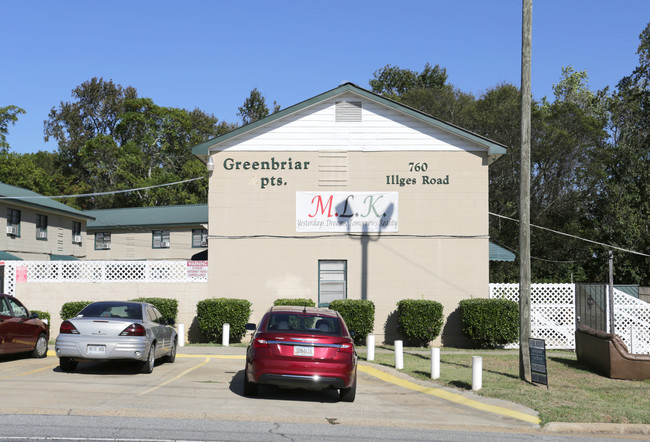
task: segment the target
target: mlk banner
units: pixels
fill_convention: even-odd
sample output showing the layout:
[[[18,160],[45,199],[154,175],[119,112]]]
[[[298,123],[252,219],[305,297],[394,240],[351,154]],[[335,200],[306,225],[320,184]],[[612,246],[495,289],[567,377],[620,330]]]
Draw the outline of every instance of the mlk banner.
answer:
[[[318,232],[363,233],[398,232],[398,192],[296,192],[296,232]]]

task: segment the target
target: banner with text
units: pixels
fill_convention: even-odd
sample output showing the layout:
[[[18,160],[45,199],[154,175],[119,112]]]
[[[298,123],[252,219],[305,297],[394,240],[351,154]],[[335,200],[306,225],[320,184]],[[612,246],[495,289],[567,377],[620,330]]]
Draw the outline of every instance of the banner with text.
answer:
[[[360,233],[398,232],[398,192],[296,192],[296,232],[337,232]]]

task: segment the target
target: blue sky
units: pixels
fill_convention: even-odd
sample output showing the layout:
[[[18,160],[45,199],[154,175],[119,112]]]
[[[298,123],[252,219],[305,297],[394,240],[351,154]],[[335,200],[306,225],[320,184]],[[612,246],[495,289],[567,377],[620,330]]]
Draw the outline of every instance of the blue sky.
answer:
[[[71,89],[96,76],[123,86],[134,86],[142,97],[150,97],[157,105],[200,110],[214,115],[221,121],[238,122],[237,111],[253,88],[260,90],[270,104],[276,101],[285,108],[349,81],[367,89],[375,71],[389,64],[418,71],[427,63],[446,67],[450,84],[477,95],[502,82],[520,85],[521,51],[521,0],[381,0],[275,1],[139,0],[3,1],[0,10],[0,39],[3,43],[0,74],[0,106],[15,105],[26,110],[7,136],[12,152],[56,151],[56,143],[43,141],[43,124],[51,108],[71,99]],[[650,20],[650,3],[646,0],[533,0],[532,90],[534,98],[552,97],[552,85],[559,81],[562,65],[588,71],[592,90],[615,85],[638,65],[638,36]]]

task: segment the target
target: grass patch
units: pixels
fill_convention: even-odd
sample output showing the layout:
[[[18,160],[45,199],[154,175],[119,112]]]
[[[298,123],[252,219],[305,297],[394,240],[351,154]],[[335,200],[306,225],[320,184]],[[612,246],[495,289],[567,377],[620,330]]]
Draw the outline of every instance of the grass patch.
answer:
[[[436,381],[430,380],[430,351],[404,350],[404,372],[415,378],[435,382],[441,385],[471,391],[472,377],[472,356],[483,356],[483,388],[477,393],[482,396],[506,400],[526,406],[538,412],[542,425],[551,422],[622,423],[650,424],[650,381],[630,381],[610,379],[591,372],[577,362],[573,352],[547,351],[547,366],[550,389],[543,385],[529,384],[519,379],[518,351],[449,350],[445,348],[441,352],[441,377]],[[394,353],[379,350],[375,352],[375,364],[395,367]],[[360,358],[366,360],[365,348],[357,348]]]

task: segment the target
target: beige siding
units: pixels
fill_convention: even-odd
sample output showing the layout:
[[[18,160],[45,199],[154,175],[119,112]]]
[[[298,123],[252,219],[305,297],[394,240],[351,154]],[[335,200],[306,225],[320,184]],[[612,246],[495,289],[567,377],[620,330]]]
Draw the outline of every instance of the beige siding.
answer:
[[[192,229],[201,229],[201,226],[163,229],[170,231],[170,248],[153,248],[153,230],[160,229],[114,230],[108,229],[104,232],[111,232],[111,248],[107,250],[95,250],[95,230],[88,233],[85,238],[87,250],[87,259],[96,260],[186,260],[206,248],[192,248]]]
[[[48,260],[52,254],[74,256],[81,259],[86,256],[85,244],[77,244],[73,243],[72,233],[73,221],[81,222],[82,236],[85,230],[85,220],[76,219],[59,214],[50,213],[46,211],[22,206],[0,204],[0,229],[0,250],[6,251],[25,260]],[[20,236],[6,235],[7,218],[7,208],[21,210]],[[36,239],[36,225],[37,215],[44,215],[48,216],[47,239]]]
[[[318,261],[325,259],[347,260],[348,298],[373,300],[376,307],[375,333],[391,341],[395,334],[394,325],[384,328],[399,299],[431,299],[442,302],[446,317],[453,312],[462,298],[488,297],[488,182],[486,153],[459,151],[347,152],[336,159],[338,172],[330,172],[338,175],[340,185],[325,189],[339,191],[396,191],[399,195],[399,233],[394,235],[371,234],[365,239],[338,234],[296,234],[296,192],[325,190],[319,179],[323,173],[320,162],[332,160],[317,152],[251,152],[226,150],[212,155],[216,166],[210,182],[210,245],[226,258],[209,264],[209,296],[243,297],[253,302],[254,320],[258,320],[275,299],[282,297],[308,297],[318,302]],[[306,170],[225,170],[224,162],[227,157],[240,164],[276,160],[309,165]],[[460,334],[458,323],[451,321],[446,327],[443,338],[446,343],[459,342]],[[387,177],[394,176],[414,180],[414,184],[400,186],[387,183]],[[410,172],[410,162],[427,164],[427,172]],[[264,179],[282,178],[282,185],[262,187]],[[448,184],[424,185],[424,177],[447,180]],[[277,236],[277,238],[251,238],[260,235]]]

